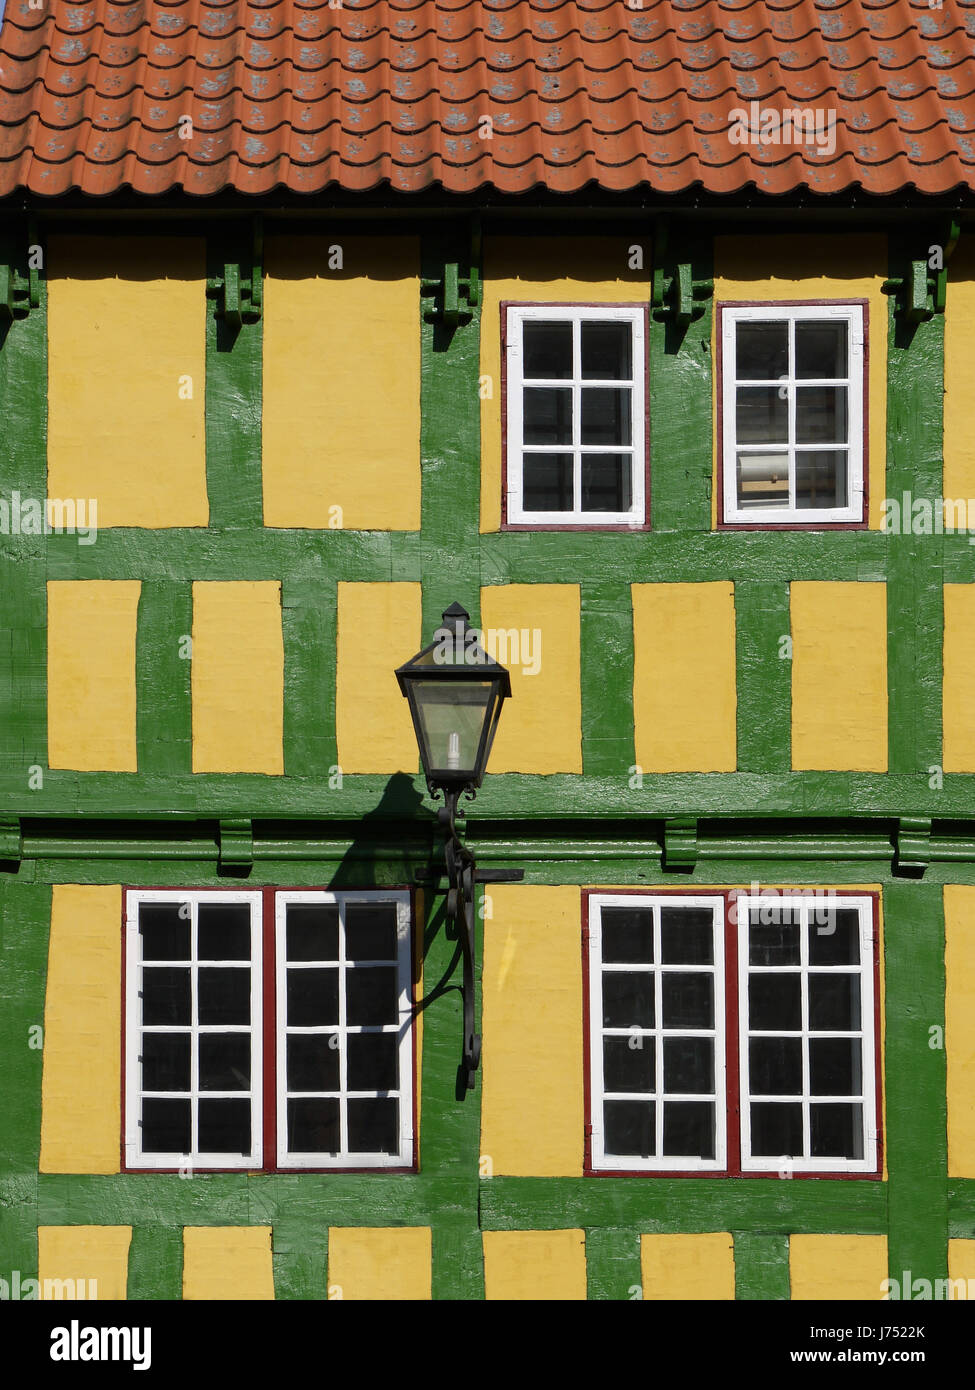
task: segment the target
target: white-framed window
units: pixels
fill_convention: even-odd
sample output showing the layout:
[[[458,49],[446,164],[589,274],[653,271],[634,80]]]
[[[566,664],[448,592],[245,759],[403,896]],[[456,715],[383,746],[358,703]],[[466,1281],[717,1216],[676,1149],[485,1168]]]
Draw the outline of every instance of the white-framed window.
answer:
[[[277,1108],[278,1164],[279,1168],[388,1166],[397,1168],[412,1163],[413,1131],[412,1019],[409,894],[376,894],[280,891],[276,900],[277,998]]]
[[[646,305],[617,305],[504,305],[506,524],[513,526],[640,526],[646,523]]]
[[[590,897],[589,934],[592,1117],[591,1122],[591,1160],[594,1170],[714,1171],[726,1167],[724,973],[724,900],[717,896],[594,896]]]
[[[723,890],[589,892],[587,916],[588,1081],[587,1172],[721,1173],[729,1176],[880,1175],[879,1070],[876,1006],[877,935],[875,895],[816,890],[752,893]]]
[[[764,1170],[783,1157],[793,1171],[875,1171],[877,1164],[875,1061],[873,918],[870,899],[836,896],[825,907],[814,900],[741,896],[738,900],[739,1035],[742,1114],[742,1171]]]
[[[250,1169],[261,1166],[262,1026],[261,892],[139,890],[128,892],[126,918],[126,1097],[125,1166],[135,1168]]]
[[[865,408],[866,344],[866,306],[862,303],[724,304],[719,306],[722,506],[723,524],[777,525],[864,524],[865,498],[866,415]]]

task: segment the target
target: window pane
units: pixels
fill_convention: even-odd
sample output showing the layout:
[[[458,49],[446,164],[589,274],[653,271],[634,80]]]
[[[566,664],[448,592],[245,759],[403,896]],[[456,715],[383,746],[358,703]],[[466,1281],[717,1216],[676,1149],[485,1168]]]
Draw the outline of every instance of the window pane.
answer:
[[[573,350],[572,343],[573,325],[569,322],[523,322],[523,374],[525,378],[550,379],[571,379]]]
[[[715,1158],[715,1124],[713,1103],[679,1101],[664,1103],[664,1123],[663,1146],[664,1154],[678,1156],[694,1156],[706,1159]]]
[[[861,1042],[859,1038],[812,1038],[809,1043],[810,1055],[810,1092],[814,1095],[860,1095],[862,1091],[862,1059]]]
[[[810,924],[810,965],[858,965],[860,961],[860,919],[857,909],[831,908],[824,905],[818,910],[818,917]]]
[[[796,506],[802,508],[847,507],[847,452],[843,450],[799,450],[796,455]]]
[[[788,325],[785,321],[772,322],[739,322],[736,326],[737,364],[736,371],[738,380],[775,380],[789,374]]]
[[[629,510],[632,504],[632,460],[629,454],[582,454],[581,466],[582,509],[588,511],[624,512]]]
[[[190,1035],[167,1033],[163,1034],[143,1033],[141,1051],[142,1067],[142,1089],[148,1091],[186,1091],[190,1089],[191,1068]]]
[[[655,1151],[655,1103],[626,1100],[622,1101],[607,1101],[604,1105],[604,1149],[607,1154],[646,1157],[652,1156]]]
[[[567,444],[572,442],[572,393],[570,389],[556,388],[525,388],[523,394],[523,442],[527,445]]]
[[[372,1099],[349,1099],[348,1104],[348,1146],[351,1153],[397,1153],[399,1149],[398,1118],[399,1114],[399,1100],[388,1098]]]
[[[796,972],[787,974],[750,974],[749,979],[749,1012],[748,1025],[750,1031],[800,1030],[801,1024],[800,974]]]
[[[288,1150],[293,1153],[313,1153],[336,1154],[340,1147],[340,1102],[336,1099],[309,1098],[305,1099],[289,1099],[287,1105]]]
[[[340,1054],[338,1044],[338,1034],[300,1035],[290,1034],[287,1039],[287,1090],[292,1091],[337,1091],[340,1087]]]
[[[689,1093],[714,1094],[714,1044],[710,1038],[664,1038],[664,1090],[669,1093]]]
[[[198,910],[198,955],[200,959],[221,960],[249,960],[251,952],[251,908],[246,904],[228,904],[200,903]]]
[[[751,1093],[758,1095],[801,1095],[803,1091],[802,1078],[802,1041],[798,1038],[750,1038],[749,1043],[749,1085]]]
[[[198,973],[198,1000],[199,1020],[200,1024],[246,1024],[250,1022],[250,1000],[251,982],[249,969],[239,969],[201,968]]]
[[[635,1033],[627,1037],[603,1035],[603,1050],[604,1090],[611,1092],[655,1092],[655,1042],[652,1037]]]
[[[189,1025],[191,1021],[190,969],[155,967],[144,969],[142,980],[143,1022],[147,1024],[168,1025]]]
[[[337,969],[302,969],[288,971],[287,988],[287,1023],[293,1027],[332,1025],[339,1023],[339,994],[338,973]]]
[[[142,940],[142,960],[189,960],[190,954],[191,909],[189,904],[172,903],[160,904],[142,903],[139,908],[139,929]]]
[[[288,961],[329,961],[338,959],[339,909],[334,904],[288,904],[287,909],[287,920],[286,952]]]
[[[811,1153],[813,1157],[833,1157],[851,1159],[863,1159],[862,1106],[842,1104],[813,1104],[810,1108]]]
[[[247,1153],[251,1147],[251,1100],[221,1099],[201,1099],[199,1103],[198,1136],[198,1147],[201,1152],[226,1153]]]
[[[788,443],[788,402],[783,391],[774,386],[766,387],[737,387],[736,435],[738,444]]]
[[[201,1090],[249,1090],[251,1078],[250,1039],[249,1034],[235,1033],[218,1033],[214,1034],[201,1034],[199,1038],[199,1084]]]
[[[398,1089],[398,1052],[399,1040],[394,1033],[363,1033],[347,1035],[348,1052],[347,1074],[349,1090],[387,1091]]]
[[[630,379],[632,375],[631,358],[632,329],[629,323],[603,321],[599,322],[583,322],[581,326],[582,361],[582,379]]]
[[[652,1027],[654,1020],[654,987],[653,976],[649,972],[632,973],[612,971],[603,974],[603,1026],[608,1027]]]
[[[587,387],[581,391],[581,444],[586,445],[629,445],[631,441],[631,392],[627,389]]]
[[[846,322],[834,323],[819,321],[796,322],[795,333],[796,359],[796,376],[800,378],[845,378],[848,374],[848,326]]]
[[[397,953],[397,915],[395,906],[390,904],[347,903],[346,908],[346,959],[357,961],[376,960],[395,960]]]
[[[574,507],[573,484],[573,455],[564,453],[527,454],[523,455],[522,471],[523,491],[523,506],[526,511],[570,511]]]
[[[346,975],[347,1007],[347,1020],[349,1024],[357,1026],[391,1024],[397,1023],[399,1018],[397,972],[394,968],[370,967],[348,971]]]
[[[601,912],[601,928],[602,958],[604,962],[621,963],[651,963],[653,959],[653,919],[651,909],[646,907],[602,907]]]
[[[661,907],[661,949],[663,962],[670,964],[713,964],[714,921],[712,912],[705,908],[671,907]]]
[[[142,1104],[142,1119],[141,1124],[142,1150],[146,1153],[170,1153],[187,1154],[191,1148],[191,1101],[178,1099],[155,1099],[145,1098]]]
[[[789,468],[787,453],[752,453],[738,452],[738,504],[740,508],[778,506],[785,507],[789,506]]]
[[[833,443],[846,443],[848,438],[847,409],[846,403],[847,391],[846,386],[811,386],[796,388],[796,443],[828,442]]]
[[[798,965],[800,961],[799,917],[795,911],[784,909],[775,914],[775,921],[762,921],[763,914],[767,919],[773,915],[770,911],[752,910],[749,915],[749,963],[754,966],[777,966]]]
[[[814,1030],[856,1031],[860,1026],[860,988],[858,975],[850,973],[814,973],[809,975],[809,1027]]]
[[[803,1153],[802,1122],[802,1108],[800,1103],[767,1103],[759,1102],[750,1105],[752,1155],[759,1157],[801,1157]]]
[[[663,975],[662,986],[662,1027],[667,1028],[678,1028],[682,1027],[707,1028],[713,1026],[714,1013],[713,1000],[713,979],[710,973],[691,973],[668,972]]]

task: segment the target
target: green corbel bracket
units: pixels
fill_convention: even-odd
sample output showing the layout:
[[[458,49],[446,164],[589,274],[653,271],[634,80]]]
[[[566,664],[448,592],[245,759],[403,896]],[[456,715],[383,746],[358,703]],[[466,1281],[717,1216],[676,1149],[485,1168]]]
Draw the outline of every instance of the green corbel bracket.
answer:
[[[694,869],[698,857],[697,818],[675,818],[666,821],[664,827],[664,844],[663,865],[664,869]]]
[[[225,261],[222,275],[207,280],[207,294],[217,299],[217,314],[234,328],[260,321],[263,309],[263,231],[261,217],[255,217],[250,256],[247,261]]]
[[[692,261],[668,257],[669,226],[662,220],[657,227],[654,241],[651,298],[654,316],[658,320],[670,320],[680,328],[686,329],[690,323],[704,315],[707,301],[713,296],[713,279],[694,281]]]
[[[928,321],[936,314],[943,314],[946,307],[948,263],[960,237],[960,223],[953,219],[936,244],[941,246],[941,268],[930,269],[928,256],[911,259],[909,275],[891,277],[883,283],[883,293],[896,296],[896,311],[907,323],[916,324]]]
[[[23,853],[23,844],[21,827],[19,818],[7,818],[0,821],[0,861],[10,861],[21,862]]]
[[[923,874],[931,859],[931,820],[926,818],[899,818],[895,844],[896,866],[900,869]]]
[[[31,264],[30,247],[39,245],[35,223],[31,222],[28,226],[27,233],[28,250],[25,258],[29,267],[26,277],[20,273],[14,263],[0,264],[0,322],[11,322],[16,318],[26,317],[34,309],[38,308],[41,302],[40,279],[40,268]]]
[[[460,260],[445,260],[441,274],[436,277],[426,277],[421,280],[421,298],[432,298],[434,302],[424,313],[425,320],[451,328],[470,321],[474,309],[480,302],[481,285],[480,280],[481,237],[480,220],[476,217],[472,220],[470,253],[466,275],[462,273]]]
[[[251,819],[231,819],[219,821],[219,868],[251,868],[253,864],[253,828]]]

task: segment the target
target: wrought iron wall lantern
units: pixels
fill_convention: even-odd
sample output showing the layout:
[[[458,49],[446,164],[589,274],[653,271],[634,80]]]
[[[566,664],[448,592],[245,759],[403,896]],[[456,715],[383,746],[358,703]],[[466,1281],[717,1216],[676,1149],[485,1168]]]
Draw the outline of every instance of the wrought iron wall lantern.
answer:
[[[475,889],[476,883],[521,881],[524,871],[478,870],[474,855],[458,835],[457,820],[465,817],[458,804],[462,795],[472,800],[482,783],[504,700],[511,695],[509,672],[486,653],[480,641],[480,634],[469,626],[469,614],[456,602],[442,614],[442,626],[434,633],[434,640],[395,672],[402,692],[408,701],[430,797],[444,796],[444,805],[438,809],[438,821],[445,833],[445,855],[448,884],[447,915],[457,932],[463,952],[463,1070],[467,1089],[473,1088],[481,1050],[481,1036],[474,1031]]]

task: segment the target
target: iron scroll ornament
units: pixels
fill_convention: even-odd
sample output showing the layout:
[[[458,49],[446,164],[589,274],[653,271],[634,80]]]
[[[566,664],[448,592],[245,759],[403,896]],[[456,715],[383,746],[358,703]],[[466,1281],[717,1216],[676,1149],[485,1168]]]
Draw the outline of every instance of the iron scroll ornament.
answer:
[[[473,1090],[481,1053],[481,1035],[475,1031],[474,965],[475,961],[475,897],[476,865],[474,856],[458,837],[456,827],[458,791],[445,791],[445,805],[438,809],[438,821],[445,831],[445,854],[448,884],[446,909],[448,921],[453,924],[461,945],[463,961],[463,1034],[462,1069],[466,1090]]]

